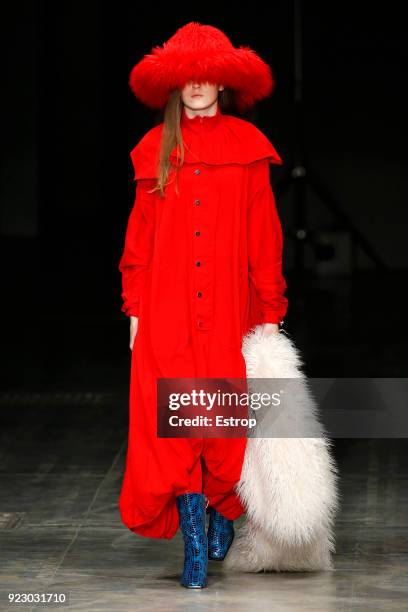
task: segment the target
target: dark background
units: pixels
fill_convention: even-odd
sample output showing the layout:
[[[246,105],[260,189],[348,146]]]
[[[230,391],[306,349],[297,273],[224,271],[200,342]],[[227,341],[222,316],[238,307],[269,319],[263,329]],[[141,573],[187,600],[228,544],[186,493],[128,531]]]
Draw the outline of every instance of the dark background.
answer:
[[[293,2],[263,3],[157,3],[35,0],[0,4],[2,136],[0,236],[1,321],[0,420],[0,535],[2,541],[0,600],[8,591],[57,592],[69,590],[87,610],[103,601],[109,608],[134,607],[158,588],[160,605],[180,572],[181,536],[166,544],[136,537],[120,522],[118,502],[126,456],[130,362],[129,321],[122,312],[118,266],[135,190],[129,152],[158,117],[135,99],[128,86],[129,70],[155,45],[162,44],[181,26],[192,20],[220,27],[235,44],[254,48],[271,66],[277,83],[273,95],[259,104],[249,118],[270,137],[285,165],[271,168],[271,178],[284,231],[284,267],[290,303],[284,325],[303,354],[307,375],[318,377],[406,377],[408,363],[406,314],[408,197],[406,132],[407,86],[406,22],[402,3],[303,1],[304,123],[307,174],[324,198],[307,189],[303,222],[301,218],[302,178],[285,190],[285,182],[296,160],[293,64]],[[280,583],[260,575],[241,583],[274,602],[278,585],[280,600],[296,605],[291,592],[302,580],[302,591],[322,605],[370,608],[370,598],[385,609],[406,598],[401,575],[406,573],[407,546],[406,527],[407,438],[387,438],[381,439],[336,438],[332,449],[339,468],[341,511],[336,522],[336,574],[310,581],[285,576]],[[234,580],[217,591],[220,600],[245,597]],[[367,380],[360,414],[366,419],[374,386]],[[304,242],[295,238],[303,228],[307,231],[303,254],[297,249]],[[375,406],[366,425],[376,424]]]
[[[305,245],[303,274],[295,264],[296,208],[292,190],[282,190],[282,182],[292,165],[295,148],[293,90],[293,10],[291,2],[255,3],[239,7],[234,3],[206,3],[206,7],[168,3],[88,2],[24,2],[3,4],[1,17],[2,59],[2,140],[0,237],[2,300],[2,388],[8,391],[127,392],[130,359],[127,318],[120,311],[120,281],[118,265],[134,193],[129,151],[157,119],[157,115],[136,100],[128,87],[129,70],[153,45],[162,44],[181,26],[192,20],[220,27],[235,45],[250,45],[271,65],[276,84],[272,97],[259,103],[249,118],[268,135],[285,162],[283,168],[272,167],[271,177],[285,234],[284,268],[288,284],[289,309],[284,326],[305,354],[307,373],[313,376],[406,376],[406,289],[408,257],[406,230],[408,222],[405,121],[407,104],[406,71],[406,25],[397,4],[303,2],[304,119],[307,162],[376,255],[374,259],[352,242],[348,231],[311,189],[306,197],[306,228],[313,240]]]

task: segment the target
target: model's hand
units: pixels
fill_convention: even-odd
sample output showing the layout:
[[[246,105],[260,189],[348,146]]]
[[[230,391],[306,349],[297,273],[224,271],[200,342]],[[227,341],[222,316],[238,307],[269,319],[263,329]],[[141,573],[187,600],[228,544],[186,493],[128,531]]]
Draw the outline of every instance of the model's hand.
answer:
[[[275,333],[279,333],[279,325],[274,323],[264,323],[263,325],[262,334],[265,336],[269,336]]]
[[[137,333],[138,327],[138,317],[134,316],[130,316],[130,343],[129,345],[131,350],[133,350],[133,346],[135,338]]]

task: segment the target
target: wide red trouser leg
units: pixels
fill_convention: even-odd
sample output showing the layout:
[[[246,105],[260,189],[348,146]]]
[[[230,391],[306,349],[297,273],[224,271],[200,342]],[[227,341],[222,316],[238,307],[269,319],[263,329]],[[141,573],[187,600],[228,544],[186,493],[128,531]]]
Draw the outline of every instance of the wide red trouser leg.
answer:
[[[244,509],[234,488],[240,478],[244,460],[247,438],[211,438],[203,438],[202,458],[203,462],[203,491],[207,498],[209,505],[213,507],[226,517],[232,520],[237,518],[243,513]],[[197,331],[196,338],[197,367],[203,377],[214,378],[230,377],[235,378],[246,378],[245,362],[241,353],[222,347],[213,335]]]
[[[129,429],[126,465],[119,502],[120,513],[124,524],[140,535],[157,538],[172,538],[178,529],[179,521],[175,497],[185,492],[203,492],[211,505],[228,518],[235,519],[244,511],[234,488],[240,477],[245,452],[246,438],[158,438],[156,429],[157,377],[245,377],[245,363],[241,354],[237,356],[237,351],[219,350],[208,333],[198,332],[189,346],[170,358],[163,367],[163,359],[159,368],[147,337],[141,329],[137,334],[132,353],[129,405]]]

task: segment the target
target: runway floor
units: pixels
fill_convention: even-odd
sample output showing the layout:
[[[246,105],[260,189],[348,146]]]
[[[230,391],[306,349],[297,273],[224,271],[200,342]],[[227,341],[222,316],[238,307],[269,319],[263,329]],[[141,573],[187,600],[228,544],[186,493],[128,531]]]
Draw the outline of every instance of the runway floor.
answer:
[[[209,586],[200,592],[187,590],[178,584],[183,558],[183,542],[179,531],[173,540],[150,540],[135,535],[122,525],[118,514],[117,501],[124,462],[127,411],[126,396],[81,393],[68,395],[54,393],[37,398],[2,394],[3,424],[0,436],[1,459],[0,466],[1,504],[0,610],[23,609],[7,603],[8,593],[65,593],[69,598],[70,609],[126,611],[143,610],[266,610],[293,611],[406,610],[408,598],[407,484],[408,476],[407,444],[405,440],[336,440],[335,453],[341,472],[342,508],[336,526],[337,551],[334,557],[335,571],[314,574],[302,573],[224,574],[222,563],[209,562]],[[39,610],[45,607],[26,605],[24,609]],[[25,402],[24,417],[21,421],[21,402]],[[4,401],[10,407],[4,412]]]

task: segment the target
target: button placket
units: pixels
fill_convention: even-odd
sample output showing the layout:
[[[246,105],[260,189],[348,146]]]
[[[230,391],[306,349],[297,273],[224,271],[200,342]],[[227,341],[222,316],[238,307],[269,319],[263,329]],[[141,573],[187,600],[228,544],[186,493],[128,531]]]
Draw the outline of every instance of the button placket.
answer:
[[[197,196],[193,202],[194,207],[193,216],[194,223],[196,227],[194,234],[195,239],[194,242],[193,254],[197,276],[195,276],[195,299],[196,327],[203,330],[206,326],[204,311],[200,307],[203,299],[203,293],[201,285],[202,273],[202,262],[201,258],[206,255],[204,254],[205,243],[198,239],[201,235],[202,222],[201,215],[201,199]],[[194,175],[197,176],[201,174],[201,170],[197,167],[194,171]]]

